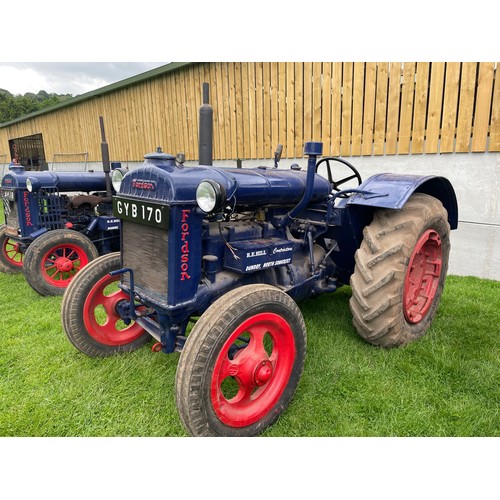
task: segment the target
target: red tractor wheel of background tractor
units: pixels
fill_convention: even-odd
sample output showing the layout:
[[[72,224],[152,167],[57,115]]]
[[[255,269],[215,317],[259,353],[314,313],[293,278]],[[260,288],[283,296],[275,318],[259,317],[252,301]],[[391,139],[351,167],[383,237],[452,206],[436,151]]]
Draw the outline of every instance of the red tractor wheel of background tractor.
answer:
[[[428,329],[437,310],[443,289],[448,266],[450,247],[450,227],[448,223],[447,212],[439,200],[426,194],[418,193],[412,195],[401,210],[382,209],[377,211],[371,224],[364,229],[362,243],[355,256],[356,264],[351,280],[352,295],[350,305],[354,324],[359,334],[371,344],[386,347],[403,345],[424,335]]]
[[[306,346],[306,329],[302,315],[296,303],[285,293],[274,287],[266,285],[247,285],[229,292],[213,304],[200,318],[189,335],[180,358],[176,376],[176,402],[182,422],[189,433],[196,436],[251,436],[260,433],[275,421],[288,405],[295,391],[303,369]]]
[[[61,315],[64,329],[70,341],[78,350],[92,357],[103,357],[122,352],[129,352],[139,348],[151,339],[150,335],[138,324],[133,322],[127,325],[123,322],[117,312],[116,307],[120,301],[128,301],[129,297],[117,286],[120,276],[110,276],[109,273],[121,268],[121,260],[120,253],[115,252],[99,257],[86,266],[84,270],[77,274],[68,287],[64,295],[61,307]]]
[[[87,236],[72,230],[63,229],[50,231],[39,237],[29,246],[24,257],[23,270],[27,281],[33,289],[42,295],[62,295],[69,284],[78,272],[90,262],[99,256],[97,249]]]
[[[0,225],[0,272],[12,274],[23,272],[23,253],[21,252],[19,244],[10,238],[6,231],[5,225]]]

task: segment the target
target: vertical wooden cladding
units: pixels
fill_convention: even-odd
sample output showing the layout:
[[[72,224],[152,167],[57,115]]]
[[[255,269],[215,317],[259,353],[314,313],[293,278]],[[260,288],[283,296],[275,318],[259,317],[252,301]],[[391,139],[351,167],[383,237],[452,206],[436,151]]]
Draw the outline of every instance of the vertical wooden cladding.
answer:
[[[456,139],[455,152],[468,152],[472,128],[472,124],[474,107],[474,99],[476,79],[477,63],[463,63],[460,84],[460,91]]]
[[[415,152],[437,153],[439,149],[439,143],[441,124],[444,116],[443,97],[443,93],[445,74],[445,63],[432,63],[429,68],[429,87],[426,124],[426,127],[424,123],[424,131],[426,131],[425,143],[422,144],[422,149],[416,150],[416,146],[411,150]]]
[[[489,151],[500,151],[500,83],[498,75],[498,63],[496,63],[496,75],[493,92],[492,103],[491,119],[490,124]]]
[[[202,83],[210,84],[210,101],[214,110],[214,160],[272,158],[276,145],[283,144],[283,157],[302,157],[304,142],[323,141],[323,154],[348,156],[490,151],[500,151],[500,87],[497,63],[454,62],[206,62],[189,65],[138,83],[0,129],[0,150],[7,149],[8,139],[42,132],[48,160],[55,153],[88,151],[91,162],[100,160],[100,141],[98,117],[103,116],[112,159],[140,162],[144,155],[161,146],[165,153],[184,152],[188,160],[198,160],[198,109],[202,102]]]
[[[454,151],[455,138],[457,118],[458,108],[458,102],[461,68],[461,63],[446,63],[445,74],[445,79],[443,101],[441,127],[441,141],[439,147],[440,152],[449,153]],[[437,152],[438,148],[437,143],[433,152]]]
[[[488,131],[490,120],[490,105],[492,98],[494,75],[494,63],[480,63],[477,81],[477,88],[475,104],[475,109],[473,126],[472,147],[473,152],[485,151],[487,146]]]

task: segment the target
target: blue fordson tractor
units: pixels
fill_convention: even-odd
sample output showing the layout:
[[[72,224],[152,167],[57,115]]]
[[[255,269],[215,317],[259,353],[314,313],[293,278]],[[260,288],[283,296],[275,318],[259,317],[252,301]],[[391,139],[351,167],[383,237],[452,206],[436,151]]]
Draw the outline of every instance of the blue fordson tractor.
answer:
[[[12,165],[1,181],[0,196],[3,200],[5,221],[0,227],[0,271],[7,273],[23,272],[27,281],[35,291],[43,295],[62,295],[69,283],[78,271],[98,256],[119,250],[120,238],[120,220],[112,215],[112,195],[114,191],[111,184],[109,154],[104,132],[102,117],[100,118],[104,172],[28,172],[21,166]],[[114,164],[118,169],[120,164]]]
[[[97,357],[132,351],[156,338],[153,350],[168,353],[181,351],[175,381],[176,402],[181,421],[188,433],[195,436],[256,436],[273,423],[288,406],[302,374],[306,350],[306,327],[297,302],[348,285],[352,287],[350,306],[356,331],[371,344],[385,347],[402,346],[426,333],[437,310],[447,273],[451,230],[457,227],[458,208],[454,191],[448,179],[436,176],[378,174],[362,182],[358,172],[342,159],[322,156],[322,143],[306,142],[307,170],[276,168],[281,155],[278,147],[273,166],[253,168],[219,168],[211,165],[211,123],[204,127],[209,90],[204,89],[200,121],[200,147],[200,166],[180,166],[171,155],[157,152],[145,155],[144,165],[125,174],[113,202],[115,214],[122,221],[121,252],[98,257],[75,276],[63,298],[61,315],[64,330],[75,347],[89,356]],[[341,168],[351,168],[352,173],[337,175]]]

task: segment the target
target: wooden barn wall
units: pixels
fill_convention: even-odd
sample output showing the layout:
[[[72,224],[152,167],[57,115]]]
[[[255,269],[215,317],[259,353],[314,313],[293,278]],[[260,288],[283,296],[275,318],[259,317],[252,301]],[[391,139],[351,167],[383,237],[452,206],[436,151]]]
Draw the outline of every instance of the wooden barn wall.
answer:
[[[158,146],[170,153],[184,152],[188,161],[198,158],[198,109],[202,101],[202,82],[210,83],[210,101],[214,109],[214,159],[248,159],[271,158],[278,143],[284,145],[283,157],[303,157],[303,143],[310,140],[324,142],[324,155],[352,156],[436,153],[500,151],[500,87],[497,63],[455,62],[442,63],[414,62],[344,62],[275,62],[218,62],[193,64],[137,84],[89,99],[0,129],[0,157],[8,152],[8,139],[43,133],[46,158],[49,163],[55,153],[88,152],[89,161],[100,161],[100,142],[99,115],[103,117],[112,160],[139,161]]]

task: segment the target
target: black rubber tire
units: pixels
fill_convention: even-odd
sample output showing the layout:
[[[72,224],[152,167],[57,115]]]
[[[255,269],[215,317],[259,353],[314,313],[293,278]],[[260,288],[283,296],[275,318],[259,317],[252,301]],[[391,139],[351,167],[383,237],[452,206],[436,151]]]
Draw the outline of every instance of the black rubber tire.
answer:
[[[287,294],[272,286],[259,284],[244,286],[228,293],[215,302],[200,318],[189,335],[180,357],[177,369],[175,386],[176,402],[181,421],[188,433],[194,436],[231,436],[236,437],[253,436],[261,433],[274,422],[288,406],[294,394],[303,370],[306,350],[306,327],[301,313],[297,305]],[[226,358],[224,346],[246,322],[269,314],[282,319],[287,325],[287,334],[283,336],[281,341],[276,340],[281,333],[273,339],[273,351],[269,358],[273,360],[273,374],[258,390],[263,390],[256,399],[260,398],[267,390],[273,390],[273,385],[278,379],[280,388],[261,410],[262,416],[254,416],[259,419],[252,423],[233,426],[222,421],[216,412],[211,395],[211,386],[218,360]],[[280,359],[289,364],[286,369],[276,369],[277,366],[285,366]],[[252,384],[256,376],[256,368],[253,375]],[[286,352],[289,346],[294,346],[290,351]],[[263,366],[261,361],[257,366]],[[258,394],[253,392],[252,397]]]
[[[439,200],[426,194],[414,193],[401,210],[380,209],[375,214],[372,223],[363,230],[363,242],[355,255],[355,269],[350,281],[352,292],[350,300],[350,308],[353,315],[353,323],[360,336],[373,345],[387,347],[402,346],[423,336],[429,328],[437,310],[444,285],[448,266],[450,247],[450,227],[448,223],[447,212]],[[436,274],[436,288],[431,296],[427,312],[415,323],[407,320],[403,298],[405,284],[410,276],[409,264],[417,245],[429,230],[438,234],[441,244],[441,265],[440,272]]]
[[[0,272],[11,274],[15,274],[22,273],[23,269],[22,265],[17,266],[13,264],[5,253],[5,244],[9,241],[10,237],[6,233],[6,228],[4,223],[0,227]]]
[[[88,237],[76,231],[64,229],[50,231],[35,239],[28,248],[24,256],[23,266],[23,270],[27,282],[35,291],[44,296],[48,296],[63,295],[69,283],[72,278],[65,279],[60,284],[55,284],[56,279],[51,282],[50,278],[42,269],[44,256],[49,252],[61,245],[71,245],[78,248],[84,253],[87,263],[92,261],[100,255],[95,246]]]
[[[92,299],[94,292],[94,288],[101,280],[109,278],[115,281],[120,277],[109,277],[109,272],[121,269],[121,259],[119,251],[99,257],[86,266],[82,271],[77,274],[68,287],[63,297],[61,308],[61,317],[63,328],[69,340],[78,350],[91,357],[105,357],[120,353],[129,352],[139,349],[151,339],[150,335],[133,322],[129,328],[133,327],[139,329],[139,336],[133,340],[111,345],[99,341],[99,332],[91,331],[86,327],[86,321],[94,311],[85,309],[87,301]],[[122,292],[122,299],[127,299],[126,293]]]

